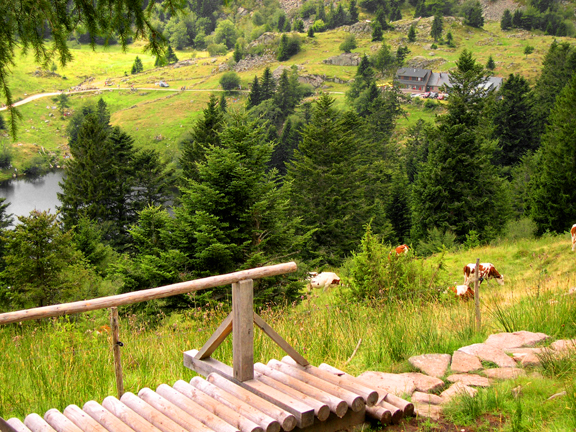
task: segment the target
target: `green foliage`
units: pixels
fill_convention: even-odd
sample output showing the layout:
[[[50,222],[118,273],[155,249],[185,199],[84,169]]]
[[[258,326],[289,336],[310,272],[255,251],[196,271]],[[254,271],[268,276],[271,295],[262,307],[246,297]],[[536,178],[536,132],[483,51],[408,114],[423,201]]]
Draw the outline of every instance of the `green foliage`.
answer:
[[[73,228],[72,237],[76,249],[82,253],[88,263],[94,267],[100,275],[105,275],[109,262],[113,254],[111,247],[103,244],[102,239],[102,232],[99,226],[85,216],[81,216],[77,225]]]
[[[61,224],[57,220],[57,215],[51,215],[46,212],[39,212],[34,210],[27,216],[18,217],[19,223],[14,230],[3,232],[3,241],[6,242],[4,259],[6,266],[4,270],[0,275],[6,286],[2,295],[7,301],[9,307],[41,307],[56,303],[69,298],[81,283],[81,279],[75,280],[84,269],[82,255],[72,246],[72,233],[61,231]]]
[[[263,101],[272,98],[275,92],[276,88],[276,82],[271,72],[269,67],[266,67],[263,73],[261,81],[261,100]]]
[[[260,85],[257,76],[254,76],[254,78],[247,101],[246,108],[249,109],[258,105],[259,105],[262,100]]]
[[[418,253],[425,256],[434,254],[445,251],[454,251],[457,247],[457,236],[448,230],[446,231],[442,231],[435,227],[433,227],[427,231],[427,235],[426,239],[419,242],[417,248]]]
[[[359,18],[358,8],[357,7],[356,0],[351,0],[349,6],[350,23],[353,24],[357,22],[358,22]]]
[[[233,48],[236,42],[238,35],[236,29],[234,25],[230,20],[227,19],[219,22],[216,28],[214,36],[214,42],[217,44],[224,44],[227,49]]]
[[[414,25],[411,25],[408,34],[408,38],[409,42],[415,42],[416,40],[416,31]]]
[[[399,46],[396,53],[396,60],[399,68],[400,67],[404,64],[404,61],[408,55],[411,51],[405,46]]]
[[[383,32],[382,27],[379,22],[375,21],[372,25],[373,30],[372,33],[372,41],[382,41],[383,39]]]
[[[219,81],[219,83],[224,90],[229,91],[238,90],[240,83],[240,77],[236,72],[232,71],[228,71],[223,74]]]
[[[488,70],[493,71],[496,67],[495,61],[494,60],[492,56],[493,55],[490,55],[485,67]]]
[[[464,17],[464,24],[472,27],[479,28],[483,27],[484,23],[484,18],[482,14],[482,6],[478,0],[470,0],[462,5],[462,13]]]
[[[5,143],[2,143],[2,147],[0,150],[0,169],[7,169],[11,167],[12,161],[14,156],[13,151],[11,146]]]
[[[396,70],[397,66],[397,59],[395,55],[391,52],[390,47],[386,42],[383,42],[382,45],[376,53],[370,57],[370,61],[374,68],[379,72],[387,76],[391,75]]]
[[[210,44],[207,46],[207,50],[210,56],[214,57],[215,56],[221,55],[225,55],[227,51],[227,49],[226,45],[222,44],[216,44],[212,43],[214,44]]]
[[[576,120],[574,116],[573,103],[576,97],[576,76],[573,77],[569,83],[560,94],[550,115],[550,126],[542,138],[542,145],[539,158],[539,171],[531,182],[531,190],[530,195],[532,206],[531,214],[538,226],[538,233],[541,234],[548,230],[555,232],[563,232],[572,226],[576,217],[576,186],[574,174],[576,170]]]
[[[525,46],[523,53],[524,51],[525,56],[527,56],[532,53],[533,53],[534,49],[534,47],[529,45]]]
[[[51,99],[54,103],[55,102],[61,115],[63,115],[65,110],[70,107],[69,103],[69,99],[67,95],[64,93],[60,93],[59,95]]]
[[[174,52],[171,46],[169,45],[166,51],[165,59],[167,63],[168,64],[172,64],[178,62],[179,59],[178,58]]]
[[[454,48],[455,46],[454,40],[451,31],[448,31],[447,35],[446,36],[446,42],[449,47]]]
[[[503,14],[500,22],[500,26],[503,31],[506,31],[511,29],[513,24],[512,19],[512,15],[509,9],[506,9]]]
[[[298,32],[299,33],[303,33],[304,31],[304,22],[300,19],[296,19],[294,23],[294,31]]]
[[[308,30],[307,35],[309,38],[313,38],[314,36],[314,30],[313,26],[310,26]]]
[[[365,55],[364,55],[361,60],[360,64],[358,66],[354,81],[352,85],[346,94],[346,97],[352,102],[358,98],[360,94],[369,88],[374,81],[374,72],[371,66],[369,58]]]
[[[313,24],[312,26],[313,32],[323,32],[328,29],[325,23],[322,19],[317,19]]]
[[[396,255],[392,247],[379,241],[377,236],[373,234],[369,223],[362,239],[360,252],[354,253],[351,258],[345,262],[345,266],[350,294],[355,299],[377,298],[389,301],[394,299],[423,298],[429,299],[438,292],[434,289],[440,282],[439,271],[442,267],[442,260],[435,266],[428,265],[422,260],[417,259],[410,253],[406,255]]]
[[[137,55],[131,70],[131,74],[136,74],[141,72],[144,71],[142,62],[138,56]]]
[[[433,43],[430,48],[432,49],[436,49],[439,47],[434,43]]]
[[[285,34],[283,34],[280,40],[277,57],[278,61],[285,61],[299,52],[301,48],[301,38],[296,34],[289,37]]]
[[[339,49],[347,53],[351,53],[350,52],[357,47],[356,37],[352,34],[348,34],[345,38],[345,39],[340,45]]]
[[[233,58],[236,63],[238,63],[243,57],[243,50],[241,45],[237,42],[235,45],[235,49],[233,54]]]
[[[443,21],[442,16],[438,15],[435,15],[434,18],[431,28],[430,36],[437,42],[441,37],[443,29]]]

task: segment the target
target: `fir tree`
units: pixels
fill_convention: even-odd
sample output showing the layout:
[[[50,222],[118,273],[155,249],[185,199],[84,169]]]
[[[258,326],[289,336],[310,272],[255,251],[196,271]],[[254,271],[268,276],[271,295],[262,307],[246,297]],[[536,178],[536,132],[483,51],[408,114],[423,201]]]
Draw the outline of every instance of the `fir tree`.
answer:
[[[322,0],[318,5],[316,17],[315,19],[317,20],[321,20],[325,22],[327,21],[326,16],[325,10],[324,3]]]
[[[142,62],[137,55],[131,70],[131,74],[135,74],[139,73],[143,71],[143,66]]]
[[[308,30],[307,35],[308,37],[313,38],[314,36],[314,31],[313,26],[310,26]]]
[[[479,28],[483,27],[484,23],[484,17],[483,19],[482,8],[480,2],[476,1],[473,5],[473,7],[466,11],[465,15],[464,24],[472,27]]]
[[[471,230],[477,231],[482,239],[492,239],[501,229],[508,215],[505,197],[501,183],[491,164],[490,146],[484,143],[484,134],[480,127],[485,101],[486,90],[482,90],[482,84],[486,82],[487,76],[482,66],[476,63],[470,52],[464,50],[456,63],[457,69],[450,74],[451,87],[447,114],[439,118],[430,142],[428,157],[414,185],[413,196],[418,198],[413,200],[413,238],[423,239],[429,229],[436,228],[443,232],[452,231],[461,242]]]
[[[277,89],[274,96],[274,103],[281,111],[284,118],[293,112],[297,102],[297,96],[295,93],[295,89],[293,89],[287,69],[284,69],[279,79]]]
[[[500,25],[502,30],[504,31],[509,30],[512,28],[513,24],[513,20],[512,15],[509,9],[506,9],[503,14],[501,20]]]
[[[486,65],[486,69],[493,71],[495,69],[496,65],[492,56],[493,55],[490,55]]]
[[[238,63],[243,57],[242,47],[239,42],[236,42],[234,51],[233,56],[235,62]]]
[[[439,15],[435,15],[434,18],[431,28],[430,36],[437,42],[441,37],[443,29],[443,21],[441,16]]]
[[[171,193],[170,188],[174,187],[172,178],[173,174],[172,170],[168,168],[167,162],[163,161],[158,151],[154,149],[147,149],[140,151],[134,155],[132,165],[136,168],[134,174],[134,181],[133,200],[136,206],[136,211],[139,212],[150,206],[157,207],[163,207],[170,197]]]
[[[247,109],[249,109],[256,106],[260,104],[262,98],[260,85],[257,76],[255,76],[250,91],[247,102]]]
[[[516,9],[513,15],[512,24],[513,28],[521,28],[522,26],[523,12],[521,9]]]
[[[377,21],[376,21],[372,23],[373,32],[372,30],[372,41],[382,41],[383,39],[383,31],[381,26],[379,22]]]
[[[353,103],[360,95],[364,91],[369,88],[370,84],[374,81],[375,77],[374,71],[371,66],[370,62],[367,56],[365,54],[362,58],[357,70],[354,81],[350,89],[346,93],[346,97]]]
[[[359,16],[356,0],[351,0],[349,6],[350,24],[354,24],[354,23],[358,22]]]
[[[416,31],[414,25],[411,25],[409,29],[408,36],[409,43],[410,42],[415,42],[416,40]]]
[[[426,9],[425,0],[418,0],[418,1],[415,8],[414,18],[424,17],[428,16],[427,10]]]
[[[522,76],[511,74],[502,86],[499,92],[500,97],[496,104],[494,112],[494,135],[498,140],[498,146],[495,161],[500,165],[507,167],[517,164],[526,153],[536,149],[537,141],[535,135],[533,112],[533,96],[528,83]]]
[[[279,15],[277,23],[277,28],[279,32],[283,32],[285,23],[286,21],[286,15],[282,13],[282,14]]]
[[[548,230],[559,233],[569,230],[576,219],[576,166],[576,121],[574,117],[574,101],[576,97],[576,74],[558,96],[553,109],[550,114],[549,125],[542,139],[542,145],[538,159],[538,174],[531,180],[530,190],[531,214],[538,227],[538,232],[541,234]]]
[[[219,107],[222,112],[225,113],[227,112],[227,105],[226,94],[224,93],[222,93],[219,103]]]
[[[265,67],[261,81],[261,101],[267,100],[272,98],[276,89],[276,83],[274,77],[273,77],[269,67]]]
[[[179,61],[171,46],[169,45],[167,49],[165,59],[168,65],[169,64],[175,63]]]
[[[449,30],[446,36],[447,45],[450,47],[455,47],[453,36],[451,32]]]
[[[162,67],[166,65],[167,63],[167,62],[164,56],[158,55],[155,60],[154,66],[157,67]]]
[[[410,52],[410,50],[405,46],[399,46],[396,53],[396,60],[398,67],[402,67],[403,64],[405,59]]]
[[[301,19],[297,19],[294,24],[294,31],[300,33],[304,32],[304,24],[302,20]]]
[[[290,116],[286,121],[282,130],[282,132],[277,144],[274,149],[270,162],[270,167],[276,169],[281,176],[285,176],[288,162],[292,160],[295,149],[297,149],[300,137],[300,133],[297,127],[297,124],[293,124]]]
[[[280,39],[280,41],[277,55],[277,59],[280,61],[284,61],[290,58],[288,47],[288,36],[284,33]]]
[[[223,124],[223,112],[218,106],[218,100],[216,96],[212,94],[202,116],[195,124],[189,135],[181,143],[182,154],[180,160],[184,177],[190,179],[197,179],[197,163],[204,161],[206,151],[210,146],[220,146],[220,134]]]

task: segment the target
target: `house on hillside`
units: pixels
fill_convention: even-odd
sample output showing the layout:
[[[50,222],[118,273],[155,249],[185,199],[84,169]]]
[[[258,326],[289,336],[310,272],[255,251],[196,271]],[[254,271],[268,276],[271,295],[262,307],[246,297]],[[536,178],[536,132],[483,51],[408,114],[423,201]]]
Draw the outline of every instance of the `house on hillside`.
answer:
[[[408,68],[399,68],[396,73],[396,79],[399,84],[401,90],[406,93],[441,92],[442,86],[450,87],[449,72],[434,72],[430,69]],[[490,77],[482,86],[484,89],[497,91],[501,86],[503,82],[503,78],[499,77]]]

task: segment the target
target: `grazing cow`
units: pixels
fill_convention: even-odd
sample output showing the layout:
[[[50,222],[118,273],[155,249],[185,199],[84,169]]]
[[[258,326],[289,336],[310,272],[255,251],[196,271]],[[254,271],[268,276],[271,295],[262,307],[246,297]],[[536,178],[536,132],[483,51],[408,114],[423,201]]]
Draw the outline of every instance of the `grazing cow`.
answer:
[[[448,288],[451,291],[459,298],[463,300],[468,300],[472,298],[474,298],[474,291],[467,285],[455,285],[457,286],[452,286]]]
[[[576,224],[574,224],[571,229],[572,247],[572,251],[575,251],[576,249]]]
[[[504,276],[499,273],[495,268],[493,264],[489,263],[480,263],[479,267],[480,267],[479,281],[494,279],[501,285],[505,284],[504,283]],[[472,263],[464,266],[464,285],[468,286],[474,282],[472,275],[474,275],[476,267],[476,263]]]
[[[317,274],[310,279],[310,285],[309,283],[310,288],[318,288],[322,287],[324,292],[330,285],[339,285],[340,281],[339,276],[332,272],[321,272],[323,273]]]
[[[405,244],[404,244],[395,248],[395,251],[396,255],[407,254],[409,250],[409,247]]]

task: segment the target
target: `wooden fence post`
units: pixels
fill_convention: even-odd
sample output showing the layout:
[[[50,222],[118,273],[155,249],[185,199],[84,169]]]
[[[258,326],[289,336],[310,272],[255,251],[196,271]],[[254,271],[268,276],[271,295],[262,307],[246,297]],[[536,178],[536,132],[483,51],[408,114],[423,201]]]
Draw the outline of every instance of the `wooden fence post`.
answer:
[[[476,332],[480,332],[481,328],[480,300],[479,295],[479,286],[480,260],[478,257],[476,263],[474,286],[475,313],[476,317]]]
[[[253,379],[254,377],[254,356],[253,352],[254,340],[253,282],[252,278],[232,284],[232,303],[233,325],[232,331],[233,335],[233,373],[235,378],[242,382]]]
[[[119,341],[119,324],[118,307],[113,307],[109,309],[111,313],[110,318],[110,324],[112,335],[112,345],[114,358],[115,372],[118,396],[118,399],[120,399],[124,393],[123,380],[123,374],[122,369],[120,347],[124,345]]]

